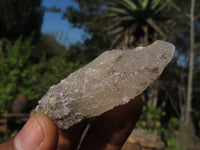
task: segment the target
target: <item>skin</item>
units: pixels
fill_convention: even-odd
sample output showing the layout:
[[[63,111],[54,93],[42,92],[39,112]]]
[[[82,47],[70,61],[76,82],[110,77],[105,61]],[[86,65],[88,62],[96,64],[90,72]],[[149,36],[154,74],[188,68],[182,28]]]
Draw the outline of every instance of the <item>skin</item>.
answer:
[[[76,150],[77,147],[80,140],[81,135],[87,124],[87,120],[81,122],[73,126],[66,130],[60,129],[54,124],[52,120],[48,118],[45,114],[41,113],[35,113],[28,121],[15,137],[4,143],[0,144],[0,149],[3,150],[65,150]],[[142,110],[142,102],[140,96],[138,96],[132,100],[128,103],[124,105],[120,105],[96,118],[83,141],[82,145],[80,149],[83,150],[120,150],[126,140],[133,129],[141,114]]]

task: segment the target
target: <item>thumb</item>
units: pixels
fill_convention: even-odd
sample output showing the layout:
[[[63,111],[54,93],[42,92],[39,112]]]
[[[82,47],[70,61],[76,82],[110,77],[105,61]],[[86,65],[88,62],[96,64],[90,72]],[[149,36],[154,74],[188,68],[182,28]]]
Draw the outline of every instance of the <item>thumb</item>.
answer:
[[[58,133],[56,125],[44,114],[42,113],[37,113],[32,116],[20,131],[14,138],[0,145],[0,149],[3,150],[52,150],[56,149],[58,141]]]

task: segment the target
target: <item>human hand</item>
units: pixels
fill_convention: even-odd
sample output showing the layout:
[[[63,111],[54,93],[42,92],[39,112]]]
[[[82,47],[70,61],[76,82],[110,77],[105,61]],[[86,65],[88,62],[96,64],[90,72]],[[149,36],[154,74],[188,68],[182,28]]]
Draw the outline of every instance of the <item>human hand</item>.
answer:
[[[28,121],[21,130],[15,137],[4,143],[0,144],[0,150],[76,150],[80,140],[81,135],[87,124],[86,120],[74,125],[67,130],[59,129],[45,114],[41,113],[35,113]],[[107,112],[96,118],[96,119],[89,130],[81,146],[80,150],[119,150],[131,132],[139,118],[141,114],[142,108],[142,102],[140,96],[139,96],[127,103],[128,104],[118,106],[114,109]]]

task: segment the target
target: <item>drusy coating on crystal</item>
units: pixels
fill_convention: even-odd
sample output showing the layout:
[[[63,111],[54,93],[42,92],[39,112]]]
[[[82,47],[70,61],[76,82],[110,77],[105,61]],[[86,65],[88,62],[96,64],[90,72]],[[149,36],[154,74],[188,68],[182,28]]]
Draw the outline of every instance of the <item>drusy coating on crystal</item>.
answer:
[[[43,112],[49,116],[60,128],[66,129],[86,118],[97,116],[117,106],[128,102],[146,89],[162,72],[165,67],[171,60],[173,56],[175,48],[174,45],[163,41],[157,41],[146,47],[139,47],[135,49],[127,50],[116,50],[106,51],[99,56],[89,64],[71,74],[56,85],[52,86],[40,101],[38,106],[36,107],[36,111]]]

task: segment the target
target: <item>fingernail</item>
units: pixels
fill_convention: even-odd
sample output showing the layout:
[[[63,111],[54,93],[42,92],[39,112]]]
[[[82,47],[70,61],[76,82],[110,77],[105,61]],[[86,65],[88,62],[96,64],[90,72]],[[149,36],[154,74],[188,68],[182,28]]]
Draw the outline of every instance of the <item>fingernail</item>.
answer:
[[[29,120],[22,129],[16,136],[14,139],[14,144],[16,149],[19,150],[36,150],[42,142],[44,138],[44,133],[42,129],[42,128],[38,122],[39,117],[34,116],[29,119]]]

